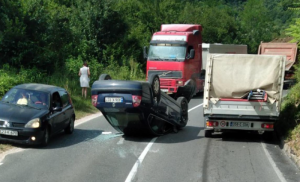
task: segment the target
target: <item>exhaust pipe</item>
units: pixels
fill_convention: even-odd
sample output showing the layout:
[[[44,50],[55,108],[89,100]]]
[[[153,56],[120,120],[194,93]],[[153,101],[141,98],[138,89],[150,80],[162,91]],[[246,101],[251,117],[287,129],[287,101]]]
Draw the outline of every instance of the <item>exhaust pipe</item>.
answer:
[[[262,135],[264,132],[265,131],[260,130],[259,129],[258,134]]]

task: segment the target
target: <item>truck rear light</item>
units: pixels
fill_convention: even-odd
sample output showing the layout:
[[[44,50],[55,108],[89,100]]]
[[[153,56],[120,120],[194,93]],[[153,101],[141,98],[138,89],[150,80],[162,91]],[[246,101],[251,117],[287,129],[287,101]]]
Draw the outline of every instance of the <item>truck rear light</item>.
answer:
[[[260,127],[268,129],[273,129],[274,127],[274,125],[269,123],[264,123],[260,125],[262,126]]]
[[[216,121],[207,121],[206,124],[206,126],[210,127],[214,127],[218,126],[218,122]]]
[[[91,98],[93,106],[95,106],[96,108],[98,97],[98,95],[92,95]]]
[[[137,95],[132,95],[132,99],[133,107],[138,107],[140,105],[142,97]]]

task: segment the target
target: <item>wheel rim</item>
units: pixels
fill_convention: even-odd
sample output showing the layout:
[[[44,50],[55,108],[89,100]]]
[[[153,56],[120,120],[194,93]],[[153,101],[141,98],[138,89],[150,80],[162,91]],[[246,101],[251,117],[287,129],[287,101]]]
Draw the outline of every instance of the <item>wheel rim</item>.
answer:
[[[154,93],[157,94],[158,94],[159,90],[159,79],[157,78],[155,78],[153,86]]]

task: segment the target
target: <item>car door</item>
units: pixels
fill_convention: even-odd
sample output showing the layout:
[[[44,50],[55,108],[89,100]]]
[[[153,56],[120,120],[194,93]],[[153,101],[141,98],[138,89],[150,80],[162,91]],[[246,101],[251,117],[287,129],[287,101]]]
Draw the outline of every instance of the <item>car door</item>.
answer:
[[[50,120],[52,127],[52,133],[56,133],[62,130],[63,129],[63,125],[64,117],[65,114],[62,109],[62,104],[60,96],[58,91],[51,93],[51,100],[50,109],[51,111]]]
[[[63,120],[61,124],[63,129],[67,126],[68,126],[70,119],[72,116],[74,111],[72,106],[70,102],[69,95],[66,90],[60,90],[59,93],[62,103],[62,112],[64,113]]]

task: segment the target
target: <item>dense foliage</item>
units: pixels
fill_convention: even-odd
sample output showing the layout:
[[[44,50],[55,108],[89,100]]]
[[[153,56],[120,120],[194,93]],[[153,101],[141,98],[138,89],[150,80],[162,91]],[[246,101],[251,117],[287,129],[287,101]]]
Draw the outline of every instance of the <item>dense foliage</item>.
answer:
[[[0,0],[0,66],[7,64],[18,69],[35,67],[40,70],[45,71],[49,74],[53,74],[58,69],[65,69],[67,60],[88,61],[95,60],[104,66],[109,65],[111,61],[115,62],[119,65],[131,66],[128,63],[130,59],[145,66],[145,61],[142,57],[142,47],[147,45],[153,32],[159,30],[161,24],[174,23],[194,23],[203,25],[203,42],[212,43],[223,43],[248,44],[250,53],[255,53],[260,41],[269,41],[281,34],[295,14],[287,8],[292,5],[292,1],[270,0],[236,0],[232,1],[218,0],[191,0],[187,1],[177,0],[92,0],[88,1],[80,0]]]
[[[300,38],[299,26],[300,20],[296,19],[300,14],[299,6],[292,0],[125,0],[21,0],[0,0],[0,97],[15,84],[26,82],[39,82],[53,84],[68,88],[71,92],[80,96],[81,92],[78,79],[78,71],[84,61],[88,61],[91,71],[91,81],[97,80],[101,73],[110,73],[114,78],[127,79],[145,79],[145,60],[142,55],[142,47],[148,45],[152,33],[159,30],[161,24],[183,23],[194,24],[201,24],[203,28],[203,42],[210,43],[243,44],[248,45],[248,52],[256,54],[260,41],[268,42],[278,37],[291,36],[298,42]]]

